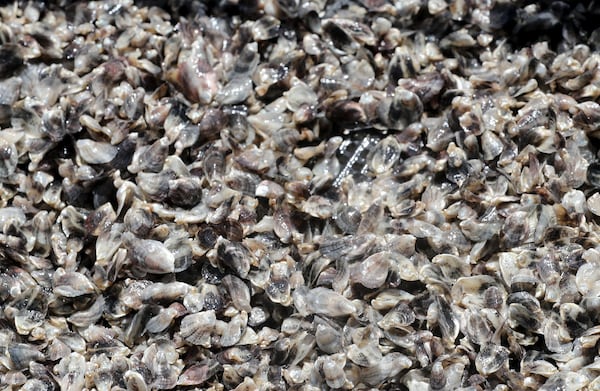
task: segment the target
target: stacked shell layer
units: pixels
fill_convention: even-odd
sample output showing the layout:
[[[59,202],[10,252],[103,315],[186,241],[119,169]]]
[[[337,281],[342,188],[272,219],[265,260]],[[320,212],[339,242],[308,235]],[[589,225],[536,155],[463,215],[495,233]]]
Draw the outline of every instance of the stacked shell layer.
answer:
[[[2,390],[148,390],[152,389],[259,390],[385,389],[390,390],[600,390],[600,161],[600,93],[598,8],[593,0],[580,3],[464,0],[353,1],[297,0],[170,2],[116,0],[97,2],[16,2],[0,7],[0,382]]]

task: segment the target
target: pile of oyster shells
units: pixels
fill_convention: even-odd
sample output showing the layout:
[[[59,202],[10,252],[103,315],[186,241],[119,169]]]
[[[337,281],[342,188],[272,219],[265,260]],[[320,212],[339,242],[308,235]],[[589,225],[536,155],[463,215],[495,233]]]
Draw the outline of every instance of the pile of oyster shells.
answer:
[[[466,0],[296,0],[146,1],[118,0],[61,2],[16,1],[0,7],[0,390],[149,390],[153,389],[262,390],[384,389],[389,390],[600,390],[600,134],[599,7],[593,2]]]

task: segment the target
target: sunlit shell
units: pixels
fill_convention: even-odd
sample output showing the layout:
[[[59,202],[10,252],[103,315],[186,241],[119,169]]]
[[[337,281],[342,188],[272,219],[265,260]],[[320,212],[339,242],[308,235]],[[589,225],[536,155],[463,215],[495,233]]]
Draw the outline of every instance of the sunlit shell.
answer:
[[[598,11],[593,3],[441,0],[284,1],[124,2],[17,2],[0,6],[0,383],[8,389],[37,390],[71,389],[136,390],[195,388],[216,390],[425,389],[600,390],[598,349],[600,314],[598,227],[600,223],[600,91]]]
[[[508,363],[508,355],[509,353],[506,348],[491,344],[485,344],[478,354],[475,363],[479,372],[485,376],[497,371]]]

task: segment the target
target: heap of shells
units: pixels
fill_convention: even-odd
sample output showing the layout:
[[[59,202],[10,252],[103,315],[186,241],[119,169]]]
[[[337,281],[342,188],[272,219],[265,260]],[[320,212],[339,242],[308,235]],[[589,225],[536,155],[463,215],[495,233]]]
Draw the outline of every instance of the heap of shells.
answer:
[[[461,0],[240,0],[155,2],[126,0],[37,2],[22,0],[0,7],[0,390],[322,390],[326,389],[447,390],[600,390],[600,131],[599,8],[594,2]]]

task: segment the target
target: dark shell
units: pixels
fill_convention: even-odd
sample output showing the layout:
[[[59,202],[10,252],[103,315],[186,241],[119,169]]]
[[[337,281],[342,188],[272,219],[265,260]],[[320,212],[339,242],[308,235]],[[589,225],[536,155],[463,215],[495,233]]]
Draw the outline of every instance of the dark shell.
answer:
[[[249,251],[243,243],[229,241],[224,239],[217,247],[219,258],[223,264],[233,270],[239,277],[245,278],[250,270],[250,258],[251,256]]]
[[[19,70],[19,69],[24,63],[23,59],[20,53],[19,49],[16,45],[8,44],[3,44],[0,48],[0,79],[3,79],[9,77],[13,74]]]
[[[367,123],[367,117],[361,105],[357,102],[350,100],[342,100],[334,102],[327,110],[326,115],[331,122],[337,126],[350,129],[362,126]]]
[[[589,165],[587,169],[587,180],[589,184],[595,188],[600,188],[600,163],[598,163],[594,162]]]
[[[189,177],[191,178],[182,178],[169,181],[169,188],[167,198],[173,205],[183,207],[192,207],[198,204],[202,198],[202,190],[200,180],[197,178]]]
[[[154,226],[154,215],[149,211],[145,209],[141,208],[130,208],[126,213],[124,217],[124,222],[128,230],[136,235],[140,237],[147,237],[150,231]]]

